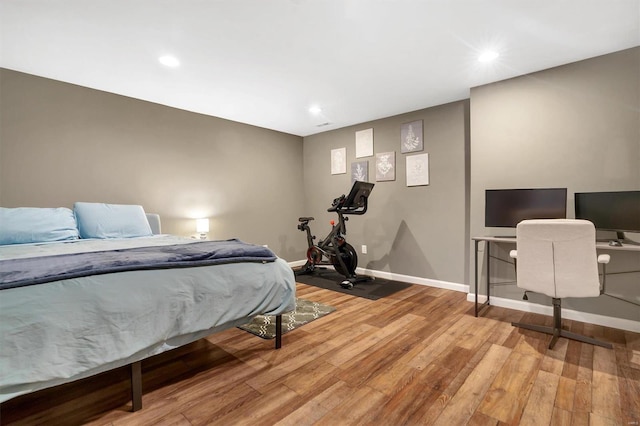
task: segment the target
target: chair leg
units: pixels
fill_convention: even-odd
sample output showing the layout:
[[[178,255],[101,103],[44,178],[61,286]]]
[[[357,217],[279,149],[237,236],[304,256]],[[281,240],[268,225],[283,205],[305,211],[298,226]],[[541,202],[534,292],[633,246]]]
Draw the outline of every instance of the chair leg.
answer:
[[[553,337],[549,345],[549,349],[552,349],[555,344],[560,336],[562,332],[561,317],[561,301],[557,298],[552,298],[553,308]]]
[[[562,319],[561,314],[561,299],[557,298],[553,298],[553,327],[549,327],[537,325],[513,322],[512,325],[521,328],[527,329],[552,335],[553,336],[549,345],[548,348],[552,350],[559,337],[563,337],[607,348],[612,350],[612,346],[610,343],[604,342],[585,336],[570,332],[566,330],[562,329],[561,323]]]
[[[579,341],[590,344],[603,347],[608,349],[612,349],[613,347],[611,343],[605,342],[592,338],[574,333],[564,330],[560,330],[560,336],[574,340]]]

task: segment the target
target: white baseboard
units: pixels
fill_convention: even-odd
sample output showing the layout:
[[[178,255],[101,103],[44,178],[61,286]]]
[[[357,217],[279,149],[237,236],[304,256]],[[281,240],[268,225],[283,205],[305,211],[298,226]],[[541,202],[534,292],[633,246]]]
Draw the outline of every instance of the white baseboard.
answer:
[[[640,322],[627,319],[605,316],[562,308],[562,317],[567,319],[619,329],[640,333]],[[495,297],[491,297],[490,304],[492,306],[502,307],[527,312],[551,316],[553,315],[553,307],[524,301]],[[469,293],[466,301],[475,302],[475,294]],[[487,300],[485,295],[478,295],[478,299],[479,303],[483,303]]]
[[[468,293],[469,289],[468,285],[424,278],[400,274],[389,272],[366,269],[358,267],[356,269],[356,273],[390,280],[439,288]]]
[[[367,269],[358,267],[355,273],[391,280],[445,289],[467,293],[467,301],[475,302],[475,294],[469,292],[470,289],[468,285],[417,277],[389,272]],[[606,316],[567,309],[563,309],[562,314],[563,318],[640,333],[640,322],[631,320]],[[495,297],[491,297],[491,305],[501,307],[527,312],[536,313],[550,316],[554,315],[552,306],[546,306],[524,301]],[[291,267],[303,266],[307,260],[288,262]],[[479,303],[483,303],[487,300],[485,295],[478,295],[478,299]],[[331,265],[326,267],[332,269]]]
[[[468,293],[469,289],[468,285],[430,279],[382,271],[367,269],[358,267],[356,270],[356,274],[371,276],[385,279],[413,284],[424,285],[439,288]],[[289,266],[294,267],[303,266],[306,262],[306,260],[299,260],[301,261],[288,262]],[[335,269],[330,265],[322,265],[328,269]]]
[[[293,268],[305,265],[306,261],[307,260],[300,260],[298,261],[288,262],[288,265]]]

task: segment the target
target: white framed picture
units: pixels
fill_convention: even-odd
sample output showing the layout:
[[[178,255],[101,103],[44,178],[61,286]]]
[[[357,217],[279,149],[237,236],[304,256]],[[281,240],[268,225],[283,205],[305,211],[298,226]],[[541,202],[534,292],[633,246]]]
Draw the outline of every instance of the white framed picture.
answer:
[[[407,186],[420,186],[429,185],[429,157],[428,152],[424,154],[412,155],[406,157],[406,176]]]
[[[401,153],[406,153],[422,151],[424,149],[423,138],[423,124],[422,120],[419,120],[402,124],[401,131]]]
[[[395,152],[376,153],[376,181],[391,181],[395,180]]]
[[[368,182],[368,161],[363,161],[355,162],[351,163],[351,183],[353,184],[355,181]]]
[[[367,129],[355,132],[355,140],[356,152],[355,156],[358,158],[373,156],[373,128],[369,128],[371,129]]]
[[[331,175],[340,174],[346,174],[346,148],[341,148],[331,150]]]

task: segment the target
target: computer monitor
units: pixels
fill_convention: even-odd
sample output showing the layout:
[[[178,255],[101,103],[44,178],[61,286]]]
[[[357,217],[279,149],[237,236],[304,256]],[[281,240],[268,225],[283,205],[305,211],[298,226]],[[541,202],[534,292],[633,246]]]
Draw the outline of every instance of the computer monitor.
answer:
[[[532,188],[528,189],[491,189],[485,191],[485,227],[516,227],[520,221],[528,219],[549,219],[566,218],[567,188]]]
[[[613,191],[609,192],[583,192],[575,193],[575,217],[579,219],[585,219],[591,221],[598,230],[614,231],[618,233],[618,239],[625,240],[624,232],[633,232],[640,233],[640,191]]]

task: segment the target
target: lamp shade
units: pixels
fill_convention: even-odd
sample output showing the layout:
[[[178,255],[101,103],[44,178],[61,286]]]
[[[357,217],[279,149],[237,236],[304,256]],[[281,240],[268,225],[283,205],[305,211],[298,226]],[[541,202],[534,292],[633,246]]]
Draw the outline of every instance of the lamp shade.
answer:
[[[208,233],[209,231],[209,219],[207,218],[204,218],[200,219],[196,219],[196,232],[201,233]]]

